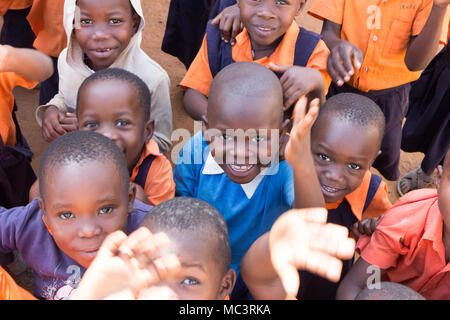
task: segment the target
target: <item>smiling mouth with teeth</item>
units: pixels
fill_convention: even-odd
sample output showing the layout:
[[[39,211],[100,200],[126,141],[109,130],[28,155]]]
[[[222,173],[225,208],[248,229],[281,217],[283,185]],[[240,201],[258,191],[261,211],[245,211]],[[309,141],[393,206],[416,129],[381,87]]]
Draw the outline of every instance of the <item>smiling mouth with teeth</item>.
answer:
[[[344,189],[339,189],[331,187],[321,184],[322,189],[327,192],[330,193],[336,193],[341,191]]]
[[[230,165],[231,169],[235,171],[241,172],[245,172],[251,169],[254,165]]]

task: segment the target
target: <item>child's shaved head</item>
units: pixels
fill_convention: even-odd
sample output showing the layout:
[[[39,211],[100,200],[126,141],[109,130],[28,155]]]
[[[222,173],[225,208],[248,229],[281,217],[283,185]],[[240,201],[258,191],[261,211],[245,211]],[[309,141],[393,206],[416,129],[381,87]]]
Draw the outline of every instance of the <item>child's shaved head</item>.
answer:
[[[273,117],[276,117],[281,125],[283,117],[283,93],[280,81],[274,73],[262,65],[250,62],[238,62],[230,65],[221,70],[214,79],[211,86],[208,104],[208,118],[225,108],[229,111],[234,109],[232,107],[241,108],[240,104],[228,103],[223,102],[238,99],[241,101],[252,98],[259,98],[269,103],[248,104],[244,110],[236,110],[234,112],[243,111],[244,115],[269,114]],[[273,105],[278,105],[278,108],[274,108]]]
[[[166,201],[153,208],[146,216],[140,225],[146,227],[153,232],[166,232],[173,231],[183,234],[184,230],[205,235],[209,235],[210,243],[213,256],[216,261],[222,268],[223,273],[227,272],[230,266],[231,260],[231,252],[227,226],[221,214],[211,205],[199,199],[183,197],[178,197]]]
[[[128,84],[135,89],[135,93],[139,101],[139,105],[144,112],[145,117],[144,120],[147,121],[150,119],[151,107],[151,94],[149,89],[147,85],[143,80],[133,73],[119,68],[108,68],[96,72],[84,80],[79,89],[77,96],[77,106],[80,102],[80,97],[83,93],[86,88],[91,84],[97,81],[112,81],[114,80],[121,81]]]
[[[354,300],[426,300],[423,296],[408,287],[401,284],[389,282],[380,282],[380,289],[369,289],[367,288],[360,292]]]
[[[366,128],[366,130],[373,129],[379,132],[380,144],[384,135],[385,125],[385,118],[383,113],[377,104],[372,100],[361,95],[350,93],[342,93],[329,98],[321,109],[315,124],[312,130],[316,129],[321,121],[321,119],[327,116],[343,121],[358,127]]]
[[[60,137],[51,143],[44,152],[41,158],[39,170],[39,187],[42,197],[45,197],[46,183],[47,179],[55,168],[75,163],[80,164],[92,162],[106,163],[107,162],[115,165],[117,173],[124,184],[124,188],[128,191],[129,181],[129,175],[125,158],[122,152],[112,140],[100,134],[89,131],[75,131],[66,134]]]

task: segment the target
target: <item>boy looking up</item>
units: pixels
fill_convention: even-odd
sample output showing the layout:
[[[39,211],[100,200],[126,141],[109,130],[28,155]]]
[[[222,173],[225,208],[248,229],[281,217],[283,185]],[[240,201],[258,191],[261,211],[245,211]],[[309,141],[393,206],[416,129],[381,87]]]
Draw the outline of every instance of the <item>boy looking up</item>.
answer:
[[[333,80],[328,92],[328,97],[343,92],[351,92],[367,96],[377,103],[386,117],[386,129],[381,148],[382,152],[373,165],[387,180],[397,180],[399,176],[399,168],[402,122],[408,110],[408,100],[410,89],[410,83],[418,79],[422,70],[426,67],[436,53],[439,43],[439,38],[449,0],[314,0],[309,11],[310,14],[325,21],[321,33],[330,51],[327,70]]]
[[[102,242],[109,233],[120,230],[128,234],[135,230],[150,207],[135,200],[135,186],[129,183],[129,176],[124,155],[114,142],[98,133],[78,131],[60,137],[46,149],[41,159],[39,171],[39,182],[40,198],[33,200],[28,206],[15,208],[8,210],[0,210],[0,265],[9,264],[12,251],[17,250],[24,260],[34,271],[34,297],[46,299],[62,299],[68,297],[77,286],[81,276],[95,257]]]
[[[324,206],[323,195],[313,191],[321,189],[315,171],[303,169],[314,165],[308,144],[291,142],[288,154],[292,167],[285,161],[278,161],[281,148],[280,139],[286,132],[290,120],[283,120],[283,95],[281,83],[273,72],[259,64],[245,62],[232,64],[221,70],[214,80],[211,89],[207,113],[203,118],[203,131],[196,134],[186,145],[180,153],[174,172],[174,177],[176,184],[176,195],[199,198],[214,206],[223,216],[228,225],[232,255],[231,267],[239,274],[239,262],[250,246],[259,236],[268,231],[278,216],[292,207]],[[318,112],[317,100],[301,125],[307,127],[311,125]],[[308,187],[297,184],[298,178],[309,181]],[[238,282],[236,291],[242,293],[243,286]]]
[[[418,292],[427,299],[441,299],[446,300],[450,299],[449,291],[450,281],[450,164],[450,150],[447,151],[443,166],[439,165],[437,170],[436,183],[437,189],[421,189],[413,191],[400,198],[396,204],[383,216],[371,237],[364,236],[358,241],[357,246],[361,256],[341,283],[337,295],[337,299],[352,300],[367,287],[369,277],[377,270],[380,276],[380,281],[388,281],[403,284]]]

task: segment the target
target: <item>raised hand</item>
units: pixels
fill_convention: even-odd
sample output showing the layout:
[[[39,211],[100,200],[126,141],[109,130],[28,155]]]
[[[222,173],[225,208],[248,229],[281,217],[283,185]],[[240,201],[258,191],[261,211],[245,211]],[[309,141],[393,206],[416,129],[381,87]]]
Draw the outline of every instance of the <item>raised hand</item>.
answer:
[[[342,226],[326,223],[327,217],[327,211],[322,208],[312,208],[308,209],[294,209],[283,214],[274,224],[269,234],[269,250],[272,264],[280,279],[288,297],[296,297],[300,283],[298,269],[305,270],[319,275],[331,281],[337,282],[340,278],[342,267],[342,259],[350,259],[354,253],[355,243],[354,239],[348,237],[348,229]]]
[[[355,71],[360,69],[363,61],[363,55],[360,49],[354,45],[347,41],[341,40],[338,45],[334,46],[331,51],[327,63],[327,71],[333,80],[338,86],[342,86],[346,82],[354,75]]]

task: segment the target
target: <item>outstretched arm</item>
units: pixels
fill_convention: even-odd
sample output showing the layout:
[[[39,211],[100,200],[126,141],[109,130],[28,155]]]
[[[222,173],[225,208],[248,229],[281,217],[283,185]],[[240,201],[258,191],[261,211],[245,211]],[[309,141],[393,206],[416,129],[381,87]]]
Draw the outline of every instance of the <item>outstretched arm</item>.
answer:
[[[8,45],[0,45],[0,72],[14,72],[23,76],[27,79],[30,80],[41,82],[49,78],[53,73],[53,64],[50,57],[49,57],[43,53],[33,49],[15,48]]]
[[[431,61],[437,52],[439,44],[439,39],[448,5],[450,4],[450,0],[435,0],[430,14],[420,34],[410,39],[407,51],[405,57],[405,63],[409,70],[414,71],[424,70]]]
[[[375,283],[370,283],[369,279],[373,274],[375,270],[379,271],[380,278],[385,269],[379,268],[370,264],[360,257],[352,267],[346,276],[345,276],[340,285],[337,292],[336,297],[337,300],[354,300],[361,291],[365,289],[369,285],[375,285]],[[374,278],[375,282],[377,280],[381,281],[380,279]]]
[[[307,97],[302,97],[295,106],[294,113],[294,123],[291,131],[289,140],[285,150],[285,158],[290,163],[293,168],[294,178],[294,187],[295,193],[294,208],[302,208],[321,207],[325,208],[325,203],[316,172],[311,151],[311,129],[316,119],[319,112],[319,99],[313,100],[309,105]]]
[[[347,259],[353,256],[355,244],[354,240],[348,237],[348,230],[342,226],[331,224],[326,224],[327,212],[324,208],[311,208],[309,209],[296,209],[288,211],[279,217],[270,231],[255,241],[244,257],[241,264],[241,272],[244,280],[255,299],[293,299],[297,294],[300,283],[298,269],[310,271],[335,282],[339,280],[342,267],[342,259]]]

